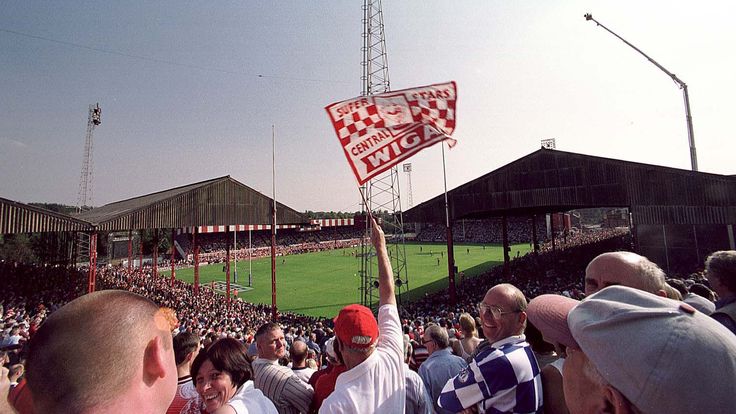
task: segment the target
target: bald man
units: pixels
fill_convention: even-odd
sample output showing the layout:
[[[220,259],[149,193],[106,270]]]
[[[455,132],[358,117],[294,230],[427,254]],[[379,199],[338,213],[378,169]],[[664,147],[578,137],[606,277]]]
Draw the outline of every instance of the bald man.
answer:
[[[585,295],[590,295],[606,287],[614,285],[621,285],[637,289],[661,296],[666,298],[665,283],[665,272],[647,258],[634,253],[621,251],[604,253],[596,257],[588,264],[585,274]]]
[[[164,413],[174,397],[177,386],[177,371],[169,324],[165,316],[154,303],[144,297],[125,291],[107,290],[87,294],[69,303],[51,315],[30,342],[30,352],[27,364],[27,379],[36,412],[49,414],[66,413],[128,412],[133,413]]]

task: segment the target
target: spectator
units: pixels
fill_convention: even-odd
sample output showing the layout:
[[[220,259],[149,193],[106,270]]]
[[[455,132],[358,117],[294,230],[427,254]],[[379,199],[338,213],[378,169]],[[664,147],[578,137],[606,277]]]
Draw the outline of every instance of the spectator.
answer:
[[[544,295],[535,299],[529,310],[533,318],[548,320],[538,325],[546,336],[554,330],[557,338],[567,346],[567,358],[563,369],[565,396],[569,410],[572,414],[596,412],[606,409],[615,413],[633,412],[646,414],[653,413],[717,413],[736,412],[736,395],[733,391],[732,379],[736,377],[736,337],[715,321],[686,304],[623,286],[610,286],[581,302],[555,295]],[[706,386],[693,386],[693,379]]]
[[[480,345],[469,367],[447,382],[439,398],[439,406],[451,412],[459,412],[477,405],[478,412],[508,412],[531,413],[540,412],[542,408],[541,379],[537,362],[532,351],[523,334],[526,323],[526,314],[527,302],[522,292],[511,284],[501,284],[495,286],[488,291],[479,306],[483,329],[487,341]]]
[[[315,392],[312,412],[317,412],[321,406],[324,399],[328,397],[334,390],[337,377],[347,369],[343,363],[338,359],[334,349],[334,336],[325,342],[326,353],[328,361],[328,367],[314,374],[310,379],[310,383],[314,383]]]
[[[306,343],[300,340],[295,340],[290,348],[289,353],[291,358],[292,366],[291,368],[295,375],[304,382],[308,383],[310,378],[317,370],[307,367],[308,348]]]
[[[140,296],[125,291],[98,291],[83,296],[71,302],[52,314],[40,328],[31,341],[26,375],[36,411],[49,414],[103,410],[109,412],[139,412],[164,413],[173,399],[176,389],[176,368],[170,327],[162,312],[154,303]]]
[[[246,350],[243,344],[232,338],[224,338],[216,341],[197,355],[192,364],[191,373],[194,378],[197,391],[204,402],[206,413],[231,414],[263,413],[277,414],[276,409],[272,402],[259,390],[255,388],[251,379],[252,375],[251,366],[246,357]]]
[[[458,341],[453,341],[453,352],[465,360],[466,362],[470,360],[472,355],[477,347],[480,343],[481,339],[477,337],[477,332],[475,320],[469,313],[462,313],[459,319],[459,323],[463,337]]]
[[[166,414],[200,414],[203,408],[203,402],[200,397],[191,376],[191,367],[193,362],[200,350],[200,343],[199,336],[193,333],[187,332],[182,332],[173,337],[173,343],[178,379],[177,390],[174,399],[168,409]]]
[[[393,272],[386,248],[385,238],[382,230],[371,217],[372,225],[371,240],[375,249],[378,261],[379,283],[379,302],[378,323],[369,309],[360,305],[350,305],[343,308],[335,319],[336,352],[348,370],[338,377],[334,392],[323,402],[319,413],[349,413],[367,412],[403,413],[405,409],[406,397],[403,370],[403,342],[401,326],[394,291]]]
[[[407,362],[411,354],[411,348],[408,344],[408,339],[405,339],[405,349],[403,369],[405,377],[406,399],[405,414],[433,414],[431,397],[429,395],[421,377],[415,371],[411,370]]]
[[[452,354],[449,348],[449,340],[448,335],[445,329],[433,324],[426,328],[422,342],[427,348],[429,356],[419,368],[419,374],[425,386],[431,397],[435,412],[441,414],[452,412],[441,408],[437,402],[444,386],[449,380],[457,375],[462,370],[467,368],[467,364],[463,358]]]
[[[279,359],[286,357],[286,345],[283,331],[278,324],[271,322],[262,325],[256,332],[256,340],[258,352],[258,358],[254,361],[253,366],[255,377],[255,386],[262,391],[274,404],[280,414],[295,413],[308,413],[312,400],[314,392],[311,386],[299,379],[292,370],[279,364]]]
[[[630,287],[666,297],[665,284],[665,274],[658,266],[644,257],[631,252],[612,252],[601,254],[592,260],[588,265],[585,272],[585,294],[590,295],[608,286],[615,285],[621,285]]]
[[[707,258],[705,267],[706,271],[706,276],[711,286],[720,299],[716,303],[716,310],[711,316],[736,335],[736,251],[731,250],[729,251],[719,251],[712,254]]]

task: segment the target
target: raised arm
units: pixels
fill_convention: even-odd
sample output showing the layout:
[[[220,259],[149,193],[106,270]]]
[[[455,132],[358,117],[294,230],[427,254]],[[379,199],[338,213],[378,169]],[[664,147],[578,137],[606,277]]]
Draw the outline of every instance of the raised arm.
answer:
[[[393,272],[390,260],[387,251],[384,233],[380,226],[377,223],[375,219],[371,216],[372,225],[371,240],[376,252],[378,262],[379,282],[379,305],[390,304],[396,305],[395,291],[394,289]]]

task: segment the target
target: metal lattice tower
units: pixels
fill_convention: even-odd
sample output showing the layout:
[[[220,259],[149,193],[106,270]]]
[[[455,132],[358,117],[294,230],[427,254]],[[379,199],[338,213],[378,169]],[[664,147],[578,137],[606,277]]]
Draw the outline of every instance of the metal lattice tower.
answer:
[[[398,168],[394,167],[385,173],[369,181],[363,188],[367,205],[363,206],[364,210],[376,212],[386,211],[392,219],[383,221],[383,227],[387,237],[387,248],[391,259],[397,292],[401,301],[401,293],[407,291],[408,283],[402,212],[400,198]],[[390,91],[390,85],[384,31],[383,18],[380,0],[364,0],[363,9],[362,83],[362,95],[367,96]],[[372,245],[366,240],[370,230],[370,221],[366,219],[366,236],[361,244],[361,252],[362,256],[360,272],[361,282],[361,303],[371,308],[378,300],[378,275],[376,255]]]
[[[89,106],[88,119],[79,188],[76,208],[78,213],[91,206],[92,202],[93,166],[93,135],[95,127],[101,123],[101,110],[98,104]],[[72,250],[72,260],[74,264],[78,264],[80,260],[88,259],[92,262],[96,262],[96,238],[92,239],[88,233],[80,232],[75,236],[76,242]],[[95,256],[90,256],[91,251],[95,252]]]
[[[412,189],[411,178],[412,167],[411,163],[406,163],[404,164],[403,165],[403,170],[406,174],[407,178],[407,207],[412,209],[413,205]]]
[[[101,123],[101,110],[98,104],[89,106],[89,111],[84,150],[77,202],[77,213],[81,211],[92,204],[93,164],[93,146],[94,144],[93,135],[95,127]]]

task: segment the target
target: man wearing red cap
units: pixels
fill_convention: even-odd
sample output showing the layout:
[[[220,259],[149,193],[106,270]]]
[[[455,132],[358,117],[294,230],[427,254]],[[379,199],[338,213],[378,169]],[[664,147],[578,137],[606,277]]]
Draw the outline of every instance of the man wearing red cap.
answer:
[[[383,231],[372,218],[372,229],[371,240],[377,253],[379,276],[379,301],[378,324],[370,309],[357,304],[346,306],[335,319],[335,350],[338,357],[348,369],[338,377],[334,392],[322,403],[319,413],[371,413],[375,412],[396,413],[404,413],[406,398],[403,365],[403,336],[394,293],[393,272],[387,252]]]

